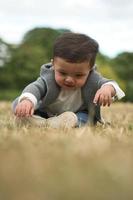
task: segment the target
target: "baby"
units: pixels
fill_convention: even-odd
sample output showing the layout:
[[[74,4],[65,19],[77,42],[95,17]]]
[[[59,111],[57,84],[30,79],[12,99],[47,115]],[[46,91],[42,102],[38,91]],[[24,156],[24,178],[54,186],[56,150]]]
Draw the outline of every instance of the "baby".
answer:
[[[95,40],[88,36],[83,34],[69,32],[61,35],[56,39],[54,44],[53,51],[53,58],[50,63],[42,65],[39,78],[35,81],[27,86],[25,88],[20,96],[14,100],[13,105],[13,111],[17,118],[18,119],[39,126],[49,126],[55,128],[68,127],[66,128],[79,127],[85,124],[95,124],[98,122],[102,122],[100,111],[100,106],[110,106],[113,97],[120,99],[125,96],[124,92],[120,88],[116,82],[112,80],[109,80],[101,76],[96,70],[95,62],[98,51],[98,44]]]

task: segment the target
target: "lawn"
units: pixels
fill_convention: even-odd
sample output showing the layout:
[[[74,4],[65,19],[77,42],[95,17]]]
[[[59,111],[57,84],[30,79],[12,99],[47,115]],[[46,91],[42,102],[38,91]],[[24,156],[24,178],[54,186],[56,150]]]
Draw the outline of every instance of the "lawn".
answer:
[[[10,102],[1,102],[0,105],[0,200],[120,200],[133,200],[133,115],[133,104],[127,103],[115,103],[109,108],[101,109],[104,117],[108,123],[102,127],[99,123],[96,127],[85,127],[66,130],[62,130],[47,128],[43,128],[23,126],[20,127],[16,126],[14,118],[11,112],[11,106]]]

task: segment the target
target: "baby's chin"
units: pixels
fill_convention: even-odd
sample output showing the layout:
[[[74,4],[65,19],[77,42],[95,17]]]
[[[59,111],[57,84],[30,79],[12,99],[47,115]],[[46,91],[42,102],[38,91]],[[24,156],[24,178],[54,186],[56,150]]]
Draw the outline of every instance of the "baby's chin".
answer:
[[[63,89],[69,90],[73,90],[81,88],[81,86],[73,85],[64,84],[60,84],[58,83],[59,86]]]
[[[74,90],[78,88],[79,87],[73,86],[62,85],[64,86],[60,87],[67,90]]]

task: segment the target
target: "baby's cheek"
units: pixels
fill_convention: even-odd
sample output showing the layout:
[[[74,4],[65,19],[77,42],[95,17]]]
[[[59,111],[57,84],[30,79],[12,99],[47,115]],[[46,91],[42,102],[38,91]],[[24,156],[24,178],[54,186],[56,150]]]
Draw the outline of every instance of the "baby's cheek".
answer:
[[[60,76],[58,74],[57,76],[56,74],[55,79],[57,83],[61,81],[62,80]]]
[[[78,80],[77,84],[80,88],[81,87],[85,84],[85,81],[83,80]]]

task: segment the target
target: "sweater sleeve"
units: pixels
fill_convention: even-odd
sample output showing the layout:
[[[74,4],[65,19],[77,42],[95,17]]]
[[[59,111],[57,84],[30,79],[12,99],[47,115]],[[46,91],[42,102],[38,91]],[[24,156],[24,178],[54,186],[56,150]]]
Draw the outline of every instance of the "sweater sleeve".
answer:
[[[26,93],[30,93],[35,96],[35,97],[37,100],[38,101],[45,96],[47,89],[45,81],[44,81],[40,76],[37,80],[31,83],[27,86],[25,87],[22,93],[22,94]]]
[[[123,98],[125,95],[125,94],[120,88],[117,82],[113,80],[109,79],[108,79],[104,77],[98,72],[95,70],[94,69],[92,76],[92,77],[95,81],[95,85],[97,89],[99,89],[103,86],[107,84],[111,84],[114,88],[116,92],[116,97],[119,99]],[[93,78],[94,75],[95,78]]]
[[[112,81],[114,80],[108,79],[104,77],[98,72],[94,69],[93,69],[89,77],[89,81],[93,86],[96,90],[100,89],[102,85],[108,82]]]

